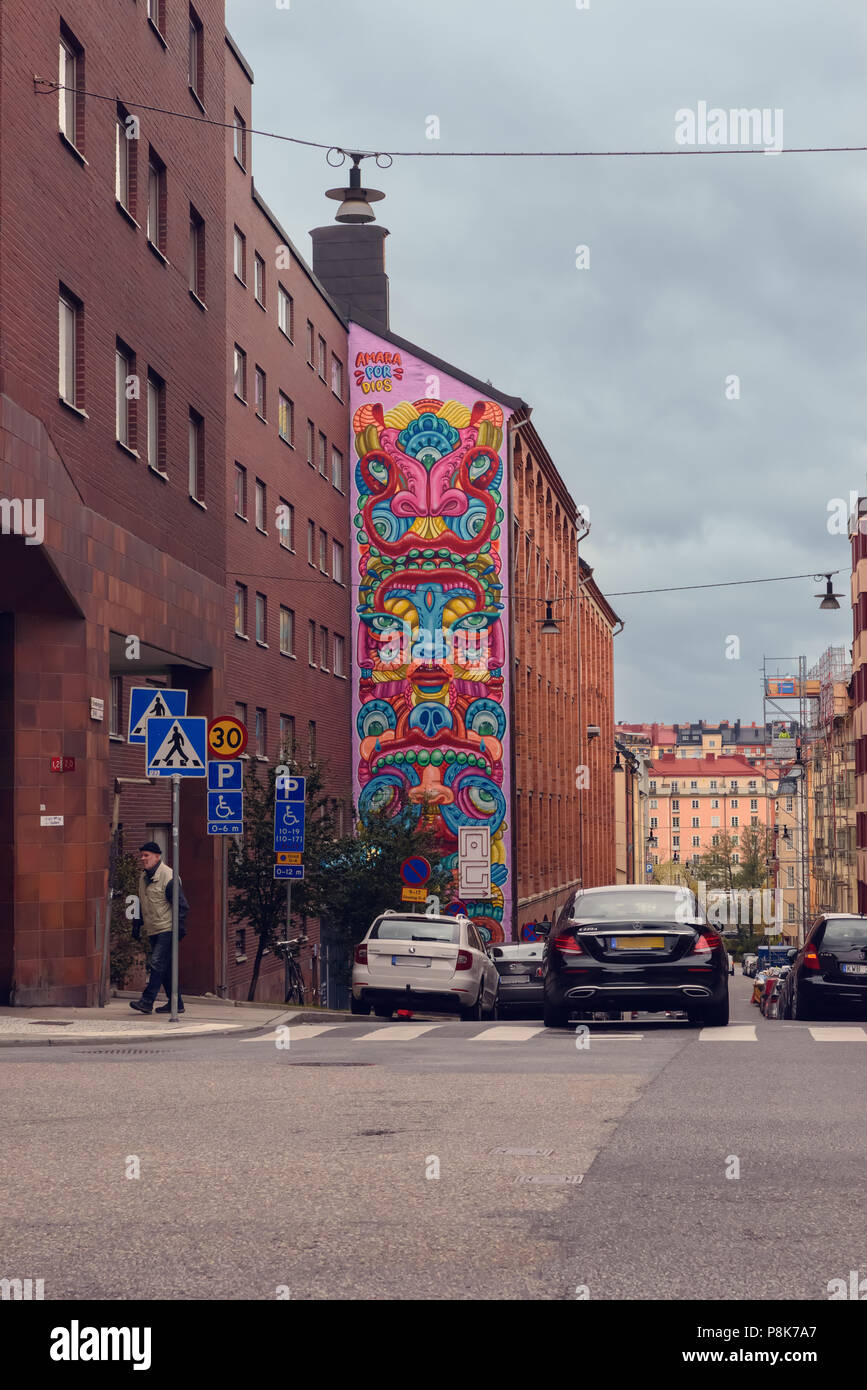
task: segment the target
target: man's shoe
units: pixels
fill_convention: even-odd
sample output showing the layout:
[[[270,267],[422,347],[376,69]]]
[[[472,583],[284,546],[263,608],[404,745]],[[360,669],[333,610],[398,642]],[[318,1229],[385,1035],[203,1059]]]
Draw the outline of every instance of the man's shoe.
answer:
[[[153,1012],[152,1006],[140,1000],[133,1001],[130,1001],[130,1007],[138,1012],[149,1015]]]
[[[168,1002],[164,1005],[160,1006],[155,1009],[155,1012],[159,1014],[171,1013],[171,1003]],[[181,1003],[178,1008],[178,1013],[181,1014],[185,1012],[185,1006]]]

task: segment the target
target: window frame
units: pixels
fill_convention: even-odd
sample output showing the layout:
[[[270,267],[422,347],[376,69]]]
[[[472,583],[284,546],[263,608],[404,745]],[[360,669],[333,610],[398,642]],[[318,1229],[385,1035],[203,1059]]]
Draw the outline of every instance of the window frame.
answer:
[[[294,298],[278,280],[278,327],[290,343],[294,343]],[[284,322],[288,319],[288,331],[284,326]]]
[[[233,108],[233,152],[234,158],[239,167],[246,172],[247,160],[247,123],[237,108]],[[241,152],[240,158],[238,153],[239,145]]]
[[[294,402],[278,387],[278,436],[286,443],[294,448]],[[284,432],[283,425],[284,415],[288,420],[288,433]]]
[[[266,272],[264,259],[259,253],[254,250],[254,297],[256,301],[263,309],[266,308]]]
[[[200,506],[205,507],[205,447],[204,434],[205,424],[204,417],[191,405],[188,411],[188,485],[190,498]],[[192,486],[195,480],[195,492]]]
[[[247,628],[248,618],[248,591],[246,585],[236,581],[235,585],[234,608],[234,628],[235,636],[242,638],[248,638]],[[242,722],[246,724],[246,719]]]
[[[235,342],[234,346],[233,369],[233,386],[235,398],[247,405],[247,352]],[[238,390],[239,366],[240,368],[240,379],[241,391]]]
[[[248,520],[247,513],[247,468],[235,460],[235,490],[234,494],[235,506],[235,514],[239,519]],[[239,481],[241,486],[241,498],[243,510],[239,511],[237,506],[238,496],[238,487]]]
[[[255,639],[258,646],[263,647],[268,647],[267,634],[267,596],[260,591],[256,591],[255,600]]]
[[[146,381],[146,455],[148,467],[165,479],[168,475],[166,469],[166,412],[165,381],[153,368],[148,367]],[[151,410],[153,402],[156,410]]]
[[[282,603],[280,609],[279,644],[280,654],[296,660],[295,637],[295,611]],[[286,639],[284,644],[284,635]]]

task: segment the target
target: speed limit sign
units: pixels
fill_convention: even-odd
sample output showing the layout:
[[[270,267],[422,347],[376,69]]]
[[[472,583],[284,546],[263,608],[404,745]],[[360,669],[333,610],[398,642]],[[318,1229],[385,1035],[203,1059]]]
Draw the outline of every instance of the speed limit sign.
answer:
[[[226,715],[215,718],[209,722],[207,734],[208,756],[213,759],[230,759],[239,757],[245,751],[247,744],[247,727],[235,717]]]

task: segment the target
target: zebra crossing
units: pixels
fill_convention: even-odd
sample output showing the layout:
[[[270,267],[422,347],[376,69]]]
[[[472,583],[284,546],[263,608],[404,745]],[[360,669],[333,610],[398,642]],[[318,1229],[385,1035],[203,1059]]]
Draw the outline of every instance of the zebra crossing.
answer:
[[[441,1022],[376,1024],[342,1023],[284,1025],[265,1034],[238,1040],[247,1044],[294,1045],[330,1035],[330,1041],[378,1045],[408,1044],[423,1039],[425,1043],[441,1041],[516,1045],[542,1039],[574,1045],[574,1029],[553,1030],[538,1024],[494,1023],[472,1032],[473,1025],[456,1025],[452,1019]],[[702,1043],[725,1044],[760,1042],[758,1025],[732,1023],[724,1028],[702,1028],[696,1034],[683,1029],[655,1029],[651,1032],[615,1032],[591,1026],[588,1038],[592,1045],[623,1044],[689,1038]],[[782,1023],[761,1028],[762,1036],[805,1035],[817,1043],[867,1043],[867,1027],[859,1025]]]

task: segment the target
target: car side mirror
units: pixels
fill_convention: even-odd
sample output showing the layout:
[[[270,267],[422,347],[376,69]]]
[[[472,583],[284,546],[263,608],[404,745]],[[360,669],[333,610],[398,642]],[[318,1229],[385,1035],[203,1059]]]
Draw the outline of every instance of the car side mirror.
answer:
[[[796,949],[790,948],[787,952],[787,958],[790,962],[794,962],[796,958],[798,953]]]
[[[534,929],[539,936],[547,938],[550,932],[551,928],[550,924],[536,923]]]

